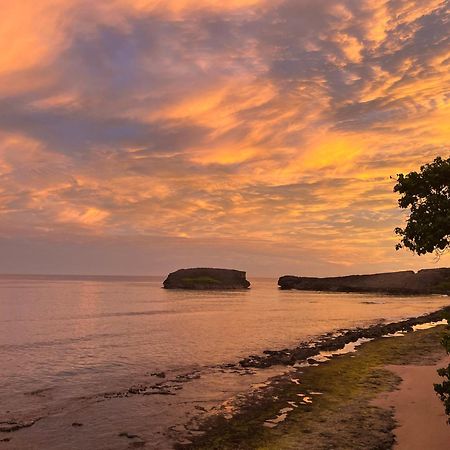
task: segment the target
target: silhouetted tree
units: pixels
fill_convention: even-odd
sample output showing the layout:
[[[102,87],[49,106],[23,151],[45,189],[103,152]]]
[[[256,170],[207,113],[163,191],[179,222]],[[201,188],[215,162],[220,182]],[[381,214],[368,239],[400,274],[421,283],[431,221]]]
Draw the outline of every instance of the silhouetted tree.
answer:
[[[409,208],[410,212],[405,228],[396,228],[395,233],[401,237],[401,241],[396,245],[397,250],[404,247],[419,255],[434,252],[440,254],[449,248],[450,244],[450,158],[444,160],[438,156],[432,163],[422,166],[419,172],[412,171],[406,175],[401,174],[397,175],[397,183],[394,188],[394,192],[398,192],[401,196],[398,202],[400,207],[404,209]]]
[[[450,158],[444,159],[437,157],[432,163],[422,166],[419,172],[411,172],[407,175],[399,174],[397,178],[397,183],[394,188],[394,192],[398,192],[401,196],[399,200],[399,206],[405,209],[410,207],[410,213],[405,228],[396,228],[395,233],[402,237],[396,248],[397,250],[404,247],[419,255],[435,252],[439,255],[450,248]],[[444,403],[446,413],[449,417],[450,424],[450,364],[448,368],[439,369],[438,373],[444,380],[440,383],[434,385],[434,389]],[[441,341],[446,351],[450,354],[450,327],[447,325],[447,330]]]

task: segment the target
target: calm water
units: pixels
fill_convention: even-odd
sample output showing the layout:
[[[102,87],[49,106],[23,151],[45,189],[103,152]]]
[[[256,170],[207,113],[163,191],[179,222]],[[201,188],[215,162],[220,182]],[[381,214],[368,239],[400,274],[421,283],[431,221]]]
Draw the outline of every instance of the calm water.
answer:
[[[371,295],[314,293],[295,291],[278,291],[275,280],[255,279],[251,290],[239,292],[199,292],[167,291],[160,288],[162,279],[153,278],[96,278],[74,279],[19,277],[0,277],[0,421],[41,419],[34,426],[8,434],[12,441],[0,444],[1,448],[126,448],[130,443],[117,436],[126,427],[146,440],[146,448],[163,448],[169,446],[177,431],[193,414],[194,407],[198,402],[211,407],[270,375],[271,371],[260,371],[247,375],[219,374],[214,367],[220,364],[237,362],[240,358],[269,349],[277,349],[295,345],[299,342],[335,329],[366,325],[382,319],[397,320],[434,310],[448,303],[448,297],[435,296],[406,298]],[[150,373],[166,371],[165,383],[171,376],[195,372],[196,380],[186,383],[170,396],[157,395],[107,399],[102,398],[103,393],[123,391],[137,383],[155,383],[159,381]],[[75,421],[83,422],[82,433],[70,425]]]

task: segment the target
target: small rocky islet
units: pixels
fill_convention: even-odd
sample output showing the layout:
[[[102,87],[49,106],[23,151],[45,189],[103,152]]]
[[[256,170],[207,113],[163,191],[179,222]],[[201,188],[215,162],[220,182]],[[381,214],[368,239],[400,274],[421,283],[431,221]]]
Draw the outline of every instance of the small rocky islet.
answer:
[[[249,289],[250,283],[246,277],[246,272],[232,269],[208,268],[190,268],[188,269],[181,269],[174,272],[170,273],[163,283],[163,287],[167,289],[205,290],[230,290]]]

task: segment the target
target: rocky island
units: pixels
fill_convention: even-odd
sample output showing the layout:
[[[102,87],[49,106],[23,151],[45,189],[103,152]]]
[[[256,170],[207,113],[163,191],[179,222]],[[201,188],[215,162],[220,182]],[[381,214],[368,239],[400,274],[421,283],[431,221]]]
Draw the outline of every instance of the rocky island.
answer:
[[[411,271],[407,271],[384,273],[365,275],[354,275],[338,277],[314,278],[316,277],[283,276],[279,279],[278,284],[280,288],[286,290],[290,289],[320,291],[353,292],[377,292],[393,294],[405,294],[409,295],[432,294],[450,294],[450,268],[440,268],[436,269],[424,269],[417,272]]]
[[[230,269],[206,268],[190,268],[188,269],[181,269],[169,274],[163,283],[164,289],[177,289],[200,290],[225,290],[248,289],[251,283],[246,279],[246,272]]]

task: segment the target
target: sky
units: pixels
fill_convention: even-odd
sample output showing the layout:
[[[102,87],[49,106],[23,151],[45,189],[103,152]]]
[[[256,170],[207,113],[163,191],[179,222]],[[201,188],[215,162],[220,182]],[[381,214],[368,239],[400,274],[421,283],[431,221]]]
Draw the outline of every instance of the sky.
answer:
[[[450,45],[449,2],[440,0],[136,0],[23,0],[3,2],[0,24],[0,273],[111,274],[161,275],[181,267],[213,266],[242,269],[255,276],[303,275],[322,276],[450,266],[450,257],[418,256],[394,249],[397,238],[392,230],[404,223],[406,213],[399,210],[393,188],[396,174],[409,172],[439,156],[450,156]]]

